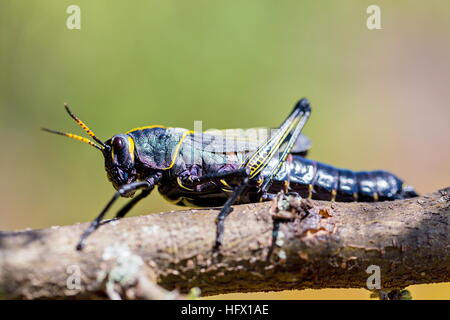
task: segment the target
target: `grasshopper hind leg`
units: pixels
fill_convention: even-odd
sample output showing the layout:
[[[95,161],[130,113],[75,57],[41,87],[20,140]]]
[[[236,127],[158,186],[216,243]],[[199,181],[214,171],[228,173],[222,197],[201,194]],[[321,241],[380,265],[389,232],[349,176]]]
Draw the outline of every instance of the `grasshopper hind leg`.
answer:
[[[241,184],[235,188],[232,194],[228,199],[220,211],[216,221],[216,239],[214,249],[219,249],[223,242],[224,228],[224,222],[226,218],[232,211],[232,207],[231,207],[234,203],[245,190],[248,185],[249,180],[248,176],[243,179]]]
[[[295,143],[308,119],[311,112],[309,101],[305,98],[298,101],[293,110],[279,128],[277,134],[260,146],[249,158],[245,160],[241,167],[247,169],[249,174],[245,177],[240,185],[235,188],[230,198],[226,202],[219,214],[217,220],[217,228],[215,248],[218,249],[221,245],[223,241],[224,225],[225,218],[231,213],[233,204],[244,192],[249,184],[249,181],[256,181],[261,173],[278,154],[275,165],[267,175],[263,182],[259,187],[259,199],[262,199],[261,195],[266,194],[273,180],[281,165],[285,162],[293,148]]]

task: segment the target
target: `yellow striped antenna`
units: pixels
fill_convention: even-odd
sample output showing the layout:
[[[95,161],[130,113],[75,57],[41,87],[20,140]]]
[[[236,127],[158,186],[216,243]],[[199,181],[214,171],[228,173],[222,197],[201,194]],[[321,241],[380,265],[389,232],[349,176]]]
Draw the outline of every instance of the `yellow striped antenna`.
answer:
[[[96,136],[93,131],[89,129],[89,127],[74,114],[73,114],[69,108],[67,103],[64,103],[64,106],[66,110],[69,115],[83,130],[99,144],[104,148],[107,148],[105,144],[99,139]]]
[[[70,133],[66,133],[58,131],[45,128],[42,128],[42,130],[47,132],[60,135],[65,136],[69,138],[74,139],[79,141],[90,145],[102,151],[103,151],[103,148],[87,138],[77,135]]]

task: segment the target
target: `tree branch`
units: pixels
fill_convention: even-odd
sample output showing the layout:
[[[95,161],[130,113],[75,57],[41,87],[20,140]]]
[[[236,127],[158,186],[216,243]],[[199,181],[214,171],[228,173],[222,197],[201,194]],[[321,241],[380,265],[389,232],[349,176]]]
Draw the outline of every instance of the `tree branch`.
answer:
[[[81,224],[37,230],[0,233],[0,296],[8,298],[152,298],[161,299],[178,297],[176,292],[186,293],[193,287],[200,287],[203,296],[223,293],[315,288],[365,288],[368,275],[365,270],[372,264],[380,267],[382,288],[402,288],[414,284],[450,281],[449,227],[450,213],[450,187],[436,192],[419,198],[390,202],[368,203],[336,203],[290,199],[285,199],[275,203],[264,203],[235,206],[225,225],[224,245],[219,253],[213,251],[217,209],[196,209],[128,218],[107,223],[89,238],[83,251],[75,251],[75,245],[87,224]],[[274,214],[285,222],[276,222],[271,218]]]

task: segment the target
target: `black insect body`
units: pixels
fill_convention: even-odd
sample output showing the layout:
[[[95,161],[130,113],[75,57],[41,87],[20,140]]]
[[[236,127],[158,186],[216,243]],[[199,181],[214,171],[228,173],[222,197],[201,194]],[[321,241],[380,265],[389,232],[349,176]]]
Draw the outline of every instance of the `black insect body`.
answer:
[[[136,128],[124,134],[119,134],[104,142],[97,138],[93,132],[65,106],[68,113],[89,135],[94,141],[77,135],[46,129],[45,131],[62,135],[84,142],[102,151],[105,161],[105,168],[109,179],[117,191],[101,212],[82,235],[76,248],[81,249],[86,238],[99,227],[101,221],[114,202],[120,197],[131,197],[128,203],[118,211],[115,218],[121,218],[139,201],[149,195],[155,186],[166,199],[178,205],[198,206],[202,207],[223,206],[218,216],[216,248],[222,243],[225,217],[231,212],[231,205],[235,203],[252,203],[271,199],[278,193],[286,188],[306,198],[335,201],[380,201],[402,199],[418,196],[414,190],[393,174],[386,171],[364,171],[356,172],[337,168],[304,158],[311,143],[301,132],[310,115],[311,109],[307,99],[301,99],[278,129],[269,131],[263,128],[245,131],[214,131],[196,132],[185,129],[154,126]],[[134,196],[137,190],[141,190],[139,194]]]

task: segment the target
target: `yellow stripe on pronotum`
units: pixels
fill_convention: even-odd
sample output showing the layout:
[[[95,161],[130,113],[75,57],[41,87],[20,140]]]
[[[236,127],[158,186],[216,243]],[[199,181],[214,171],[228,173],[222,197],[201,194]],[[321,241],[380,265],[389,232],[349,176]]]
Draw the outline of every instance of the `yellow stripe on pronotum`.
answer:
[[[183,142],[189,134],[193,134],[196,133],[192,130],[190,130],[184,132],[179,142],[178,142],[173,155],[172,158],[171,162],[169,166],[165,168],[162,168],[162,170],[167,170],[171,169],[174,165],[179,153],[179,151]]]
[[[192,130],[189,130],[184,132],[179,142],[178,142],[173,155],[172,154],[172,159],[170,164],[169,166],[165,168],[161,168],[161,170],[167,170],[171,169],[174,165],[178,156],[181,146],[184,141],[189,134],[193,134],[196,132]],[[169,128],[164,126],[158,125],[149,125],[151,126],[138,127],[126,132],[127,134],[136,131],[154,128]]]
[[[161,128],[165,129],[168,128],[168,127],[160,125],[150,125],[148,126],[138,127],[130,130],[125,133],[133,133],[131,132],[142,130],[154,128]]]
[[[134,140],[130,137],[128,137],[129,144],[128,145],[128,150],[133,162],[134,162],[134,153],[135,147]]]

